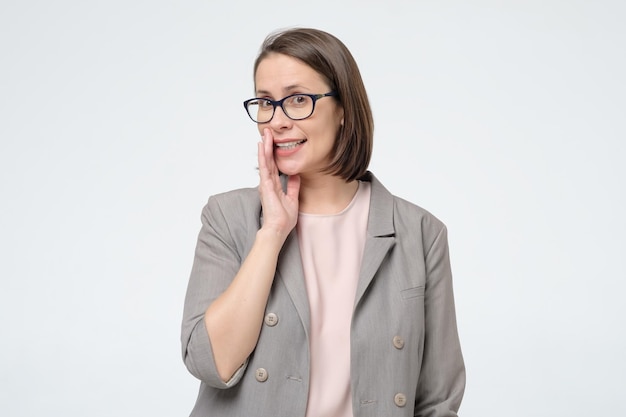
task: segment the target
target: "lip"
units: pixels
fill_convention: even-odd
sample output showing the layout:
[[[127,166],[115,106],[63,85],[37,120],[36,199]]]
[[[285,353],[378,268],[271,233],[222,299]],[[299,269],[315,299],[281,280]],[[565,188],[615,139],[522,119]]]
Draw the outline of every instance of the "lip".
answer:
[[[277,156],[289,156],[300,150],[307,141],[307,139],[294,139],[290,138],[288,139],[274,140],[274,151]]]

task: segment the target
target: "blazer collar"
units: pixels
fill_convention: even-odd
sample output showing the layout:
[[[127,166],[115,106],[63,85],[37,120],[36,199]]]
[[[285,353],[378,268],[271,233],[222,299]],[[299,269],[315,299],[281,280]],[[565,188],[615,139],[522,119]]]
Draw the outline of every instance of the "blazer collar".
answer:
[[[394,211],[394,197],[377,179],[369,170],[362,180],[371,182],[371,189],[370,208],[368,222],[368,227],[361,268],[355,298],[354,308],[356,309],[364,294],[377,272],[390,249],[394,246],[395,242]]]
[[[395,235],[395,231],[393,218],[394,202],[394,197],[379,181],[369,170],[361,180],[371,182],[371,196],[369,212],[368,229],[368,237],[387,237]]]

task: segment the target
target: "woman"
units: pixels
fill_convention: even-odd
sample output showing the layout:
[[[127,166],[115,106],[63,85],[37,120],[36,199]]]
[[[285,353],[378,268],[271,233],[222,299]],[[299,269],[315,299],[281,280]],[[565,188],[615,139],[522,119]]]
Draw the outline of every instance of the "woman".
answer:
[[[258,145],[259,187],[236,190],[211,197],[202,213],[202,224],[186,298],[182,330],[183,359],[190,372],[201,380],[200,392],[191,416],[287,417],[410,416],[456,416],[464,390],[465,372],[457,332],[445,225],[428,212],[389,193],[367,169],[372,151],[373,124],[370,107],[357,65],[344,44],[329,33],[312,29],[292,29],[268,36],[254,65],[255,98],[243,103],[251,119],[257,123],[262,140]]]

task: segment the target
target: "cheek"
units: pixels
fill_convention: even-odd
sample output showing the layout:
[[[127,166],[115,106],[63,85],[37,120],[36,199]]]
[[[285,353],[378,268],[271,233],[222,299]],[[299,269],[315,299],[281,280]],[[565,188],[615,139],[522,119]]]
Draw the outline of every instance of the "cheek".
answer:
[[[308,132],[310,133],[309,137],[313,139],[313,141],[317,143],[317,146],[330,149],[333,146],[337,136],[333,129],[328,126],[312,130]]]
[[[336,139],[339,131],[339,127],[334,119],[329,118],[324,122],[317,125],[310,130],[310,132],[320,139],[327,141],[334,142]]]

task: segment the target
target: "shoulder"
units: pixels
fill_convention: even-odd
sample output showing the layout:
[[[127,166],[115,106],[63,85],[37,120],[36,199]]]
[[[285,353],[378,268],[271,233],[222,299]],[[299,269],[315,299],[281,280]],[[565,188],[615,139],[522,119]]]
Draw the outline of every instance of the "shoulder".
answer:
[[[439,230],[445,227],[445,224],[436,216],[426,209],[414,203],[397,196],[394,196],[395,207],[400,219],[404,219],[405,218],[417,221],[422,225]]]
[[[260,203],[260,201],[257,187],[245,188],[236,189],[212,195],[209,197],[208,204],[213,205],[217,205],[222,207],[243,208],[248,208],[256,203]]]
[[[371,182],[372,186],[372,202],[371,207],[375,210],[373,215],[388,216],[392,216],[393,229],[396,236],[407,233],[421,232],[423,238],[427,241],[434,239],[446,229],[445,225],[441,220],[428,210],[417,204],[395,195],[385,188],[381,182],[370,172],[364,179]]]
[[[232,225],[238,225],[242,227],[257,225],[261,211],[261,205],[257,187],[253,188],[242,188],[216,194],[210,196],[202,212],[203,221],[209,221],[209,223],[222,222]]]

